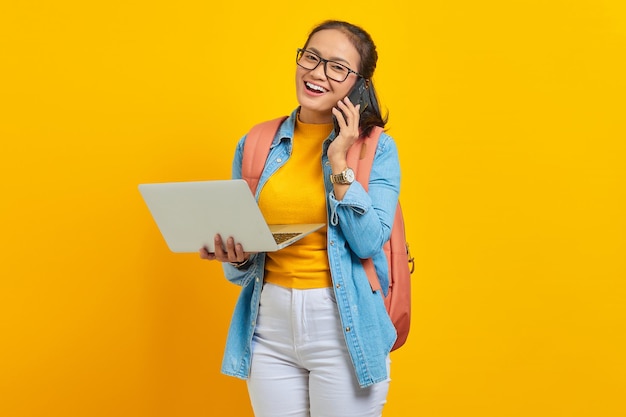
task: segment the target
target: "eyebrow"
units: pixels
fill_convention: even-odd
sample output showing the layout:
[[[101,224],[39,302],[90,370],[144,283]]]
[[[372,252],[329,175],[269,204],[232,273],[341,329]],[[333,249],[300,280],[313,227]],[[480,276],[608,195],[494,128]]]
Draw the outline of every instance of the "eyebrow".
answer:
[[[348,67],[352,64],[345,59],[340,57],[332,57],[327,59],[327,60],[341,63],[341,62],[345,63]],[[315,53],[321,57],[322,56],[320,51],[315,48],[311,47],[307,47],[306,49],[311,51]]]

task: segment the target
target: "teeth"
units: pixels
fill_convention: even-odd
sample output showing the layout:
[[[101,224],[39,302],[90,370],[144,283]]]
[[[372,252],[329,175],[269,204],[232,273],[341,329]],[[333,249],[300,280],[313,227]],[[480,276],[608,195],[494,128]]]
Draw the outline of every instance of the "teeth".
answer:
[[[322,92],[323,92],[327,91],[322,87],[308,82],[306,84],[308,88],[314,90]]]

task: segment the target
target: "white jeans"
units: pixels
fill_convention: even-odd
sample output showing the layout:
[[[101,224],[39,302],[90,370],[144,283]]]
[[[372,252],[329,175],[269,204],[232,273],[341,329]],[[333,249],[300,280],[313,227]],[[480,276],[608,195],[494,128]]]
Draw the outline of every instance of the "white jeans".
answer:
[[[255,416],[262,417],[380,417],[382,413],[390,383],[390,379],[366,388],[359,387],[346,345],[332,288],[297,290],[266,283],[263,288],[256,330],[253,339],[251,372],[247,385]]]

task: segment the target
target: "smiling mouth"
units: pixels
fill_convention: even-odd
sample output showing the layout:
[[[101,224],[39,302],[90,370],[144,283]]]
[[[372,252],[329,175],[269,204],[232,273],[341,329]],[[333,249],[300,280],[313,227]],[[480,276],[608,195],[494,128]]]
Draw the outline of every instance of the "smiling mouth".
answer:
[[[318,85],[310,83],[311,82],[305,82],[305,85],[306,89],[312,92],[319,93],[326,93],[328,90]]]

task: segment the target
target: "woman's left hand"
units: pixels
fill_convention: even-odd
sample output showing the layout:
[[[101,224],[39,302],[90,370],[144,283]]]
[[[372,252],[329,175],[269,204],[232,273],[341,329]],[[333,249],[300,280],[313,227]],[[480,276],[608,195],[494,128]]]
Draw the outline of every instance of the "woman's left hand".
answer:
[[[356,106],[351,103],[348,97],[338,102],[337,107],[332,108],[332,112],[336,118],[340,129],[340,132],[330,145],[327,152],[328,157],[334,172],[339,172],[346,168],[346,157],[348,149],[355,143],[359,136],[359,122],[360,120],[359,105]]]

